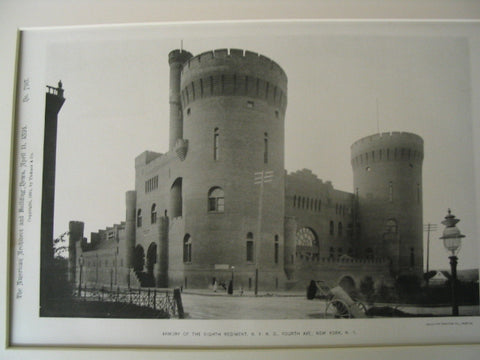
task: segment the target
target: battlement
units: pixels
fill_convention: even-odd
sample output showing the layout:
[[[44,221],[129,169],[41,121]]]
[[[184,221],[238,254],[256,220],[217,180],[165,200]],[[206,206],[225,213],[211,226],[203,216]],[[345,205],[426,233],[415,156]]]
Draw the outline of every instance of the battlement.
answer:
[[[423,152],[424,144],[423,139],[419,136],[415,134],[407,132],[386,132],[368,136],[361,139],[352,144],[351,149],[351,161],[353,166],[363,166],[370,163],[381,161],[399,161],[422,162],[424,156]]]
[[[206,51],[189,59],[184,65],[182,72],[182,76],[185,73],[194,71],[206,66],[214,66],[223,64],[227,61],[240,66],[239,70],[248,70],[248,68],[252,66],[256,67],[261,66],[264,71],[270,72],[276,76],[282,78],[286,83],[287,79],[286,72],[274,61],[267,57],[258,53],[246,50],[238,49],[218,49],[216,50]]]
[[[310,187],[312,190],[312,187],[320,191],[330,193],[336,192],[338,194],[346,192],[334,188],[333,183],[329,180],[322,180],[314,173],[309,169],[304,168],[304,169],[293,172],[288,173],[285,178],[287,191],[292,190],[296,188],[301,188]]]
[[[169,64],[170,66],[172,63],[176,63],[183,64],[190,59],[193,55],[189,52],[184,50],[177,49],[172,51],[168,54]]]
[[[114,224],[104,229],[100,229],[96,232],[90,232],[90,241],[86,238],[82,239],[81,247],[84,252],[89,251],[101,249],[110,247],[112,243],[119,242],[118,233],[120,230],[124,230],[126,224],[124,220],[119,224]]]
[[[378,265],[387,265],[390,261],[386,258],[364,258],[342,257],[338,258],[328,257],[320,257],[317,255],[313,255],[309,256],[304,256],[301,258],[297,256],[296,261],[303,264],[307,264],[309,263],[313,264],[330,265],[328,266],[335,265],[337,266],[342,265]]]
[[[164,155],[164,154],[151,151],[145,151],[139,155],[135,158],[135,167],[143,166],[148,164],[154,160]]]
[[[399,132],[396,131],[392,132],[387,132],[379,133],[367,136],[358,140],[354,142],[351,146],[352,153],[358,149],[364,146],[369,146],[379,144],[389,144],[393,145],[402,143],[414,145],[423,147],[423,139],[418,135],[413,133],[407,132]]]
[[[184,65],[181,71],[181,100],[184,107],[196,100],[213,96],[243,96],[263,100],[279,109],[284,113],[287,103],[287,76],[281,67],[272,60],[262,55],[253,52],[236,49],[220,49],[202,53],[188,60]]]

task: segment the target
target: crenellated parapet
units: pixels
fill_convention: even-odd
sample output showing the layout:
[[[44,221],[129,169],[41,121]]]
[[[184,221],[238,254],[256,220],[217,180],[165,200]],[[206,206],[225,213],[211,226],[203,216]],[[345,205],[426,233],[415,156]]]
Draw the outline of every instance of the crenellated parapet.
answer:
[[[380,161],[402,161],[421,164],[423,160],[424,154],[423,150],[424,146],[423,138],[415,134],[406,132],[386,132],[368,136],[361,139],[352,144],[351,149],[351,163],[353,168],[364,167]]]
[[[313,255],[309,257],[297,257],[296,260],[297,263],[308,264],[321,264],[325,265],[329,264],[332,266],[349,265],[347,264],[358,265],[389,265],[390,260],[386,258],[360,258],[346,257],[348,256],[338,258],[326,257],[321,257]]]
[[[285,111],[287,103],[287,77],[284,71],[278,64],[266,57],[253,52],[235,49],[222,49],[202,53],[190,59],[184,64],[181,74],[181,99],[184,107],[200,99],[215,96],[244,96],[264,100],[269,104]]]
[[[182,49],[175,49],[170,52],[168,56],[169,65],[171,65],[177,63],[183,66],[184,63],[194,56],[189,52]]]

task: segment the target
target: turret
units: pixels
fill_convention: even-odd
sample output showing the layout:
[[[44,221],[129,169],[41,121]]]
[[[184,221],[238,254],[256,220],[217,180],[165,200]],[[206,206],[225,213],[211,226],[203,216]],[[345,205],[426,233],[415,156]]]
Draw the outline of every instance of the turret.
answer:
[[[190,52],[182,50],[174,50],[169,53],[170,79],[170,93],[169,97],[170,109],[170,125],[169,150],[173,150],[178,139],[183,139],[183,120],[180,96],[180,76],[183,64],[193,56]]]

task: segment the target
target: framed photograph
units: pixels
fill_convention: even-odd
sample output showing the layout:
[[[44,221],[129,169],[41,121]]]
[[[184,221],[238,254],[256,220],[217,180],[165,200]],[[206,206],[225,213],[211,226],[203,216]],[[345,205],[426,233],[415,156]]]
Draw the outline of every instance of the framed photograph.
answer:
[[[11,344],[19,346],[121,346],[154,348],[259,348],[402,345],[475,343],[480,341],[478,207],[479,100],[480,22],[349,21],[294,20],[181,23],[25,29],[19,31],[11,272]]]

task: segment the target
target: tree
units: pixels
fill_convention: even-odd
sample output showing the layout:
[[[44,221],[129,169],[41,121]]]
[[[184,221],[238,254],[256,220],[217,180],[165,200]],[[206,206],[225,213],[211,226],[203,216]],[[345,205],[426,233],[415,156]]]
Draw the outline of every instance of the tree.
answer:
[[[69,232],[68,231],[63,233],[58,237],[53,240],[54,258],[55,259],[61,258],[62,259],[67,259],[68,257],[69,236]]]

